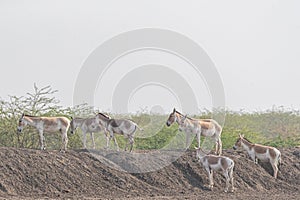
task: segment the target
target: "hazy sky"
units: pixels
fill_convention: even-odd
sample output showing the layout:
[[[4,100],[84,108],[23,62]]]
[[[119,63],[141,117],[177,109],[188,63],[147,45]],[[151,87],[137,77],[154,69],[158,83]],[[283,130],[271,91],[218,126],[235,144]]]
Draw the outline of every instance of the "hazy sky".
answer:
[[[110,38],[123,32],[141,28],[150,27],[172,30],[185,35],[199,44],[213,61],[222,79],[226,97],[226,107],[236,110],[242,109],[255,110],[271,108],[273,105],[300,108],[300,96],[298,92],[300,68],[300,1],[258,0],[243,1],[239,0],[199,1],[150,0],[104,1],[49,1],[26,1],[0,0],[0,64],[1,68],[0,89],[0,97],[5,99],[9,95],[23,95],[32,90],[34,82],[41,86],[51,85],[54,89],[58,89],[57,97],[64,106],[71,106],[73,102],[73,93],[77,76],[84,62],[93,50]],[[168,110],[174,106],[179,106],[174,99],[166,94],[162,87],[153,86],[135,93],[128,105],[131,111],[136,110],[143,105],[150,107],[161,104],[164,109]],[[147,63],[164,63],[180,72],[179,60],[170,58],[162,53],[156,56],[157,52],[145,53],[130,55],[116,63],[112,71],[118,71],[118,66],[133,66],[138,59],[140,65]],[[120,78],[106,79],[111,84],[103,85],[100,81],[95,94],[95,106],[101,109],[109,110],[109,103],[101,100]],[[196,98],[202,107],[211,107],[211,102],[208,90]],[[197,84],[196,79],[190,78],[190,84]],[[199,83],[199,87],[205,87],[203,83]],[[106,90],[100,90],[105,86]]]

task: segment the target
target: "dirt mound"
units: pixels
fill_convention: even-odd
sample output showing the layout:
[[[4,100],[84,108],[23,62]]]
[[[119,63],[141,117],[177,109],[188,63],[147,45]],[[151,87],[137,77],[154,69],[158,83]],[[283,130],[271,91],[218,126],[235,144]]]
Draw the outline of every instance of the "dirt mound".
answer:
[[[102,151],[97,152],[97,157],[93,156],[90,152],[83,150],[70,151],[64,154],[57,151],[45,151],[26,149],[4,148],[0,148],[0,197],[13,199],[22,198],[122,198],[129,198],[142,199],[146,198],[163,199],[178,199],[187,198],[194,199],[198,197],[202,199],[209,199],[217,197],[224,199],[240,198],[249,199],[256,197],[268,199],[296,199],[300,194],[299,190],[300,180],[300,148],[281,149],[283,162],[280,168],[277,181],[272,176],[273,172],[271,166],[266,163],[261,163],[257,165],[250,161],[245,152],[239,151],[225,150],[224,155],[232,158],[235,162],[234,174],[236,191],[232,194],[225,194],[223,191],[225,184],[224,179],[221,174],[214,174],[215,187],[214,191],[208,191],[206,186],[208,182],[207,175],[202,166],[195,160],[195,156],[193,151],[188,151],[177,160],[171,164],[155,172],[141,173],[127,173],[107,166],[108,163],[116,168],[122,169],[124,160],[130,163],[130,168],[139,168],[138,160],[136,160],[127,153],[118,153]]]

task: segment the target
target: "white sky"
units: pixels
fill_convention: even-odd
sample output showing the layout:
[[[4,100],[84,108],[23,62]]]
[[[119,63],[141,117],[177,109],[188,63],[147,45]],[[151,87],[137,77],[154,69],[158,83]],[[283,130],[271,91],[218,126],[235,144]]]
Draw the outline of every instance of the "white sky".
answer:
[[[0,97],[5,99],[9,95],[23,95],[32,90],[34,81],[40,87],[50,85],[55,89],[59,90],[57,97],[64,106],[71,106],[73,102],[73,92],[76,79],[84,61],[95,48],[108,39],[123,32],[146,27],[169,29],[185,35],[198,43],[207,53],[214,62],[222,78],[226,96],[226,107],[233,109],[259,110],[271,108],[273,105],[300,108],[300,97],[298,93],[300,65],[300,1],[294,0],[281,1],[277,0],[250,0],[246,1],[236,0],[179,1],[171,0],[136,0],[118,1],[114,0],[106,1],[34,1],[30,0],[24,1],[0,0],[0,64],[1,68],[0,89]],[[159,89],[153,105],[145,95],[145,91],[132,98],[136,106],[128,105],[133,111],[143,104],[150,107],[158,104],[158,98],[167,99]],[[207,107],[211,106],[207,90],[201,103],[202,107]],[[101,105],[95,104],[95,106],[109,111],[109,104]],[[130,67],[130,59],[121,61]],[[98,92],[95,96],[95,101],[101,98]],[[166,100],[162,106],[166,111],[170,108],[165,106]]]

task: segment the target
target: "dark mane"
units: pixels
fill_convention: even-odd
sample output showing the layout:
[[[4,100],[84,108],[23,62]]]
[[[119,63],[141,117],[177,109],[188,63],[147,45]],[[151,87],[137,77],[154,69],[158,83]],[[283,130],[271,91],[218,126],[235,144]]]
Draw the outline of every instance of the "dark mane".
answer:
[[[108,119],[110,119],[110,117],[104,114],[99,112],[98,114]]]
[[[247,139],[248,138],[243,137],[243,139],[252,144],[252,142]]]
[[[22,116],[29,117],[37,117],[39,116],[27,115],[29,114],[25,114]]]
[[[176,110],[175,112],[181,115],[183,115],[183,114]]]
[[[82,120],[87,118],[81,117],[75,117],[71,119],[77,119]]]
[[[178,110],[174,111],[182,116],[186,116],[184,115],[178,111],[176,111]],[[190,117],[187,116],[186,118],[192,120],[197,120]]]

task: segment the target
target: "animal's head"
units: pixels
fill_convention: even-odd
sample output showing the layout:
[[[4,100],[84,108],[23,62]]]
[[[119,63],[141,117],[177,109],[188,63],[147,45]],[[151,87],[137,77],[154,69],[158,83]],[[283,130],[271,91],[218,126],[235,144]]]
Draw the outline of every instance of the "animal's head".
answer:
[[[169,126],[174,123],[177,119],[176,118],[176,109],[174,108],[172,113],[170,114],[166,123],[167,126]]]
[[[74,119],[75,118],[71,117],[70,128],[70,133],[73,134],[74,134],[77,128],[75,124]]]
[[[203,156],[208,155],[199,147],[200,148],[195,147],[196,153],[196,158],[199,159],[202,157],[205,157]]]
[[[239,147],[241,146],[242,141],[244,137],[244,135],[239,134],[239,137],[235,143],[233,147],[234,151],[235,150]]]
[[[27,124],[27,121],[23,118],[25,118],[25,114],[23,113],[18,122],[18,125],[17,130],[20,134],[21,133],[23,129]]]
[[[187,126],[185,122],[187,117],[187,115],[185,115],[185,116],[178,120],[179,127],[179,131],[183,131],[186,126]]]

